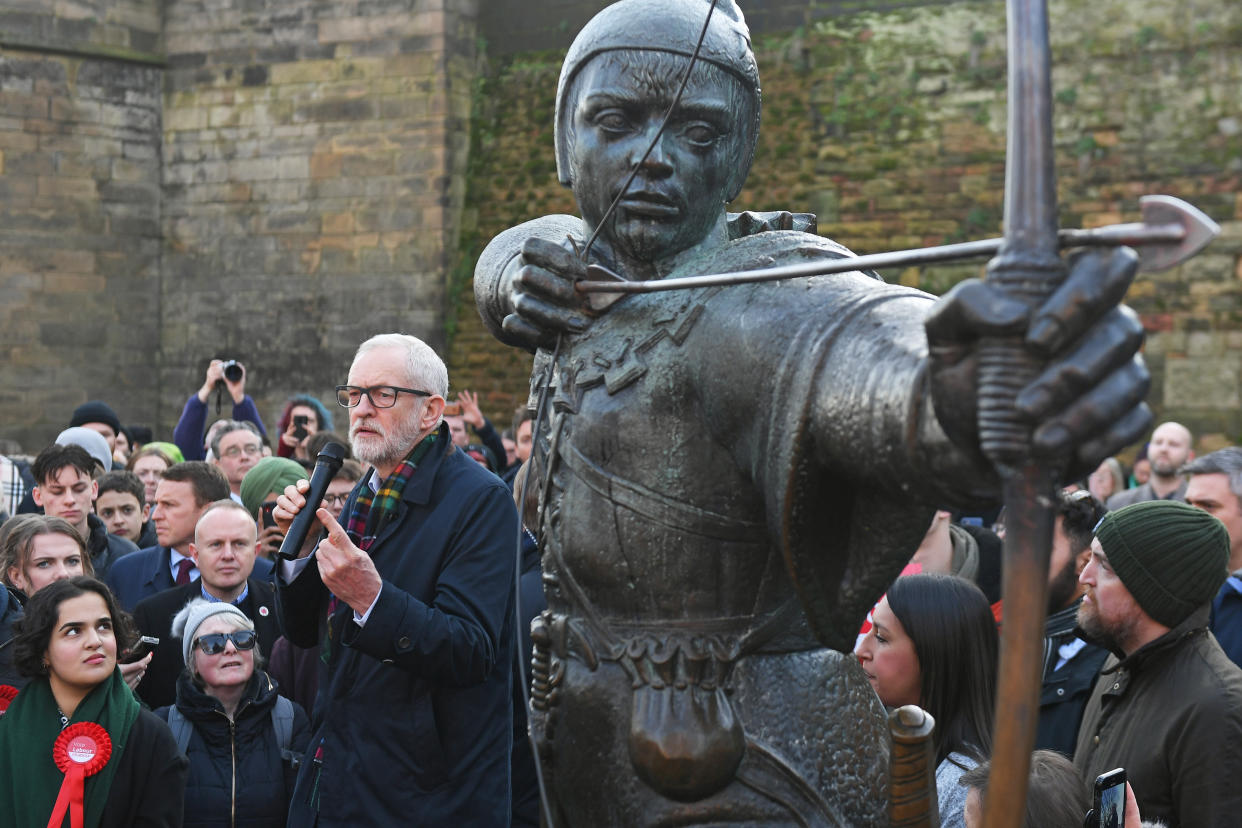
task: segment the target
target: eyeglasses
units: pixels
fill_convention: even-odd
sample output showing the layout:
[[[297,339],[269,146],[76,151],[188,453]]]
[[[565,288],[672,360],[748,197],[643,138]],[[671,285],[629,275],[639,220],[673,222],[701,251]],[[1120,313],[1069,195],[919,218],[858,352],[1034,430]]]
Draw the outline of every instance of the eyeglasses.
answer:
[[[343,505],[348,499],[350,493],[346,492],[341,494],[334,494],[328,493],[324,495],[323,502],[330,505]]]
[[[237,650],[250,650],[254,648],[257,640],[256,633],[251,630],[240,630],[228,633],[215,633],[203,635],[196,640],[196,644],[205,655],[217,655],[224,651],[228,641],[232,641]]]
[[[399,393],[407,393],[427,397],[432,396],[431,392],[414,389],[383,385],[372,386],[365,388],[355,386],[343,385],[336,387],[338,405],[348,408],[356,407],[360,402],[363,395],[367,397],[373,406],[377,408],[389,408],[395,406]]]
[[[261,452],[262,448],[258,443],[253,445],[239,446],[233,446],[221,452],[221,456],[230,458],[231,459],[236,458],[244,454],[247,456],[258,456]]]

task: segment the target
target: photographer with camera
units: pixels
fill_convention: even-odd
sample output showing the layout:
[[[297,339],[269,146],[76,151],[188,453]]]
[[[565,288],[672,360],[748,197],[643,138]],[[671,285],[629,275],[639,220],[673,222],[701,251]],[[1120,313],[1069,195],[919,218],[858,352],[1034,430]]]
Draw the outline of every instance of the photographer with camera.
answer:
[[[267,434],[258,410],[250,396],[245,393],[246,370],[243,364],[235,360],[212,359],[208,366],[203,385],[189,397],[173,433],[173,441],[181,450],[186,460],[205,460],[205,448],[204,441],[210,396],[216,391],[216,412],[219,417],[222,398],[225,390],[232,399],[232,409],[229,419],[250,422],[256,426],[263,440],[267,441]]]

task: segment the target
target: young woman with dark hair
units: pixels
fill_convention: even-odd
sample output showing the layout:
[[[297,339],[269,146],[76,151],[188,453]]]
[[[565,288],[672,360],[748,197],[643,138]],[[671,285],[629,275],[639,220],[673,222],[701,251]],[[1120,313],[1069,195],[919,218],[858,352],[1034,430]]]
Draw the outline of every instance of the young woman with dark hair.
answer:
[[[181,826],[187,762],[179,753],[166,725],[148,711],[142,710],[117,668],[117,653],[133,643],[137,634],[105,585],[92,577],[78,576],[45,585],[28,600],[14,640],[14,663],[29,680],[0,719],[0,796],[12,825],[60,824],[70,814],[86,828]],[[85,780],[75,783],[74,763],[85,766]],[[81,805],[73,804],[74,784],[81,785]],[[80,807],[80,817],[71,813]]]
[[[928,711],[935,719],[936,778],[942,828],[962,828],[966,790],[957,784],[962,773],[987,759],[991,751],[998,645],[995,621],[986,597],[973,583],[957,577],[940,575],[913,575],[896,579],[873,613],[873,626],[856,648],[856,655],[882,702],[890,708],[914,703]]]

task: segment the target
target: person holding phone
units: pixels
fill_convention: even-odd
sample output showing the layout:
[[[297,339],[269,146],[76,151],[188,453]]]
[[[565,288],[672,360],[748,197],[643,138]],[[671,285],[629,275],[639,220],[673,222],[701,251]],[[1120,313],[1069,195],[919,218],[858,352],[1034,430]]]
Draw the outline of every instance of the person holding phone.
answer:
[[[1083,636],[1110,650],[1083,714],[1073,763],[1087,781],[1116,768],[1124,768],[1145,817],[1163,821],[1171,828],[1226,828],[1242,821],[1242,729],[1242,670],[1230,661],[1208,629],[1210,602],[1225,579],[1230,546],[1227,529],[1216,517],[1182,502],[1149,500],[1106,514],[1096,529],[1091,558],[1079,578],[1086,590],[1077,614]]]
[[[12,623],[22,618],[24,604],[42,589],[58,581],[81,575],[93,576],[94,570],[83,539],[73,526],[61,518],[32,514],[18,516],[5,522],[0,530],[0,575],[6,587],[0,601],[0,684],[20,689],[26,682],[14,666],[12,655]],[[129,659],[121,668],[123,678],[132,689],[142,680],[151,661],[150,653],[145,653],[141,657]]]
[[[279,438],[276,450],[277,456],[303,461],[313,462],[314,458],[309,455],[306,444],[308,437],[320,431],[331,431],[333,427],[333,418],[327,408],[317,399],[309,394],[299,392],[285,401],[278,422]]]
[[[309,477],[307,469],[292,459],[280,457],[266,457],[249,470],[241,483],[240,492],[241,502],[257,524],[258,538],[258,553],[260,557],[274,560],[284,538],[284,534],[277,526],[272,516],[276,498],[289,485]],[[307,534],[313,538],[318,532]]]

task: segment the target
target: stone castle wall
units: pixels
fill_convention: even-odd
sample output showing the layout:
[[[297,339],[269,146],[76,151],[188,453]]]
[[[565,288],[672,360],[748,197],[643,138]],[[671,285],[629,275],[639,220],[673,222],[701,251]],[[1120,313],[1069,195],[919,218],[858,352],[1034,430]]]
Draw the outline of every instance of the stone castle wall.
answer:
[[[1242,5],[1199,1],[1176,7],[1154,0],[1053,0],[1051,7],[1060,213],[1063,226],[1091,226],[1138,219],[1138,198],[1146,193],[1167,193],[1191,201],[1222,225],[1223,235],[1202,255],[1174,271],[1141,276],[1127,298],[1147,327],[1146,357],[1154,378],[1149,401],[1159,416],[1184,420],[1200,437],[1200,449],[1242,440],[1242,93]],[[1005,24],[1003,3],[960,2],[873,11],[805,5],[807,24],[785,31],[756,31],[755,42],[764,92],[762,138],[748,182],[732,209],[808,211],[820,215],[819,231],[862,253],[996,236],[1001,230],[1005,140]],[[575,211],[569,194],[556,183],[552,130],[554,99],[561,49],[491,56],[476,118],[467,225],[462,251],[463,295],[470,294],[468,264],[495,232],[542,214]],[[468,301],[459,303],[450,367],[457,383],[477,388],[499,410],[523,400],[530,358],[493,343]],[[981,262],[886,272],[885,278],[939,293],[963,277],[980,275]],[[742,4],[749,18],[776,14],[778,3]]]
[[[250,368],[250,389],[270,426],[287,394],[307,389],[327,400],[358,341],[379,330],[402,329],[447,348],[453,386],[481,391],[486,412],[502,423],[525,394],[529,357],[494,343],[476,319],[469,282],[474,259],[492,234],[542,213],[574,211],[571,197],[556,183],[550,126],[559,60],[576,30],[603,1],[472,0],[0,0],[0,435],[37,452],[86,398],[106,398],[127,422],[147,422],[166,435],[212,355],[242,359]],[[745,0],[764,84],[764,127],[752,174],[734,209],[787,209],[819,213],[821,231],[862,253],[999,234],[1005,119],[1003,3],[978,0],[872,3],[859,0]],[[1153,405],[1161,415],[1184,419],[1211,444],[1242,439],[1242,200],[1242,5],[1208,0],[1171,4],[1149,0],[1054,0],[1052,8],[1062,224],[1073,227],[1136,219],[1139,195],[1162,191],[1191,200],[1222,224],[1225,236],[1185,268],[1142,278],[1128,297],[1148,326]],[[884,274],[937,293],[980,268],[973,263]]]
[[[201,380],[209,357],[239,358],[249,368],[248,386],[272,427],[284,397],[305,390],[329,401],[358,343],[374,333],[402,329],[441,347],[446,251],[454,251],[468,135],[475,46],[472,5],[438,0],[308,0],[224,5],[216,0],[179,0],[168,7],[165,33],[168,63],[164,117],[164,224],[166,252],[163,270],[160,379],[166,422]]]
[[[49,14],[50,3],[28,0],[0,8],[0,259],[0,434],[35,452],[65,426],[73,407],[90,398],[105,397],[131,417],[157,409],[157,388],[152,382],[158,349],[160,233],[160,136],[162,28],[159,0],[57,3],[62,13]]]

